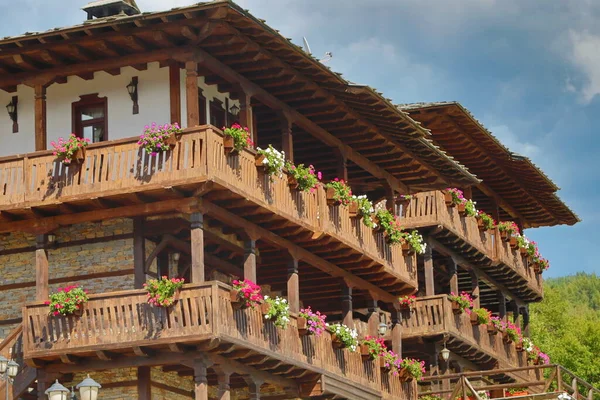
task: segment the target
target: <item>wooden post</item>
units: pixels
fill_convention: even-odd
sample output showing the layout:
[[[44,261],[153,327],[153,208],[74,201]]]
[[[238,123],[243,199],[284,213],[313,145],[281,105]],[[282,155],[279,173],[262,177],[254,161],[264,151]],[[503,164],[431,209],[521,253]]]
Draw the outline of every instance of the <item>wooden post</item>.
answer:
[[[391,313],[392,331],[391,330],[392,344],[392,351],[397,354],[401,359],[402,355],[402,312],[399,310],[393,309]]]
[[[49,267],[47,245],[47,234],[36,236],[36,239],[36,289],[36,300],[41,301],[47,300],[49,296]]]
[[[466,199],[471,200],[473,199],[472,191],[472,187],[468,186],[470,187],[465,187],[463,191],[463,194]]]
[[[337,171],[337,178],[346,182],[348,181],[347,161],[347,157],[345,153],[339,149],[338,148],[334,148],[334,152],[336,159]]]
[[[292,130],[292,124],[290,120],[282,113],[280,117],[281,123],[282,145],[282,149],[285,153],[285,159],[293,164],[294,161],[293,141]]]
[[[253,282],[257,283],[256,258],[256,241],[250,238],[245,241],[244,246],[244,278],[252,281]]]
[[[256,146],[257,143],[257,138],[253,122],[253,113],[251,103],[251,97],[245,90],[241,89],[239,91],[239,97],[240,109],[238,117],[241,126],[246,127],[250,130],[251,136]]]
[[[39,84],[34,85],[35,101],[34,107],[35,121],[35,150],[38,151],[47,149],[47,127],[46,94],[46,89],[45,85]]]
[[[194,399],[199,400],[208,400],[208,388],[207,371],[207,367],[203,360],[194,360],[194,395],[195,393]]]
[[[524,336],[529,337],[530,334],[529,329],[530,315],[529,311],[529,307],[528,305],[522,308],[523,320],[523,326],[522,331],[524,335]]]
[[[450,277],[449,285],[450,287],[450,291],[453,293],[458,294],[459,291],[458,286],[458,279],[457,264],[454,258],[449,258],[448,265],[448,270]]]
[[[340,285],[341,289],[341,307],[343,320],[343,324],[344,324],[350,328],[354,328],[353,317],[352,294],[352,287],[348,286],[346,282],[342,280]]]
[[[519,326],[520,322],[520,318],[519,307],[514,299],[511,303],[510,303],[513,316],[513,321],[515,325]]]
[[[180,71],[179,66],[177,62],[173,62],[173,63],[169,65],[169,82],[170,104],[170,115],[171,123],[181,123],[181,82]]]
[[[434,271],[432,251],[432,247],[428,244],[424,256],[424,268],[425,282],[426,296],[431,296],[435,295]]]
[[[480,293],[479,280],[477,272],[474,270],[470,270],[469,273],[471,277],[471,285],[472,291],[471,295],[474,301],[474,308],[479,308],[480,306]]]
[[[299,297],[299,287],[298,264],[298,260],[292,256],[291,256],[288,262],[287,294],[289,307],[289,311],[292,313],[299,313],[299,306],[300,302]]]
[[[249,400],[260,400],[260,389],[263,382],[260,381],[251,376],[246,376],[248,377],[244,377],[248,385],[249,393]]]
[[[137,385],[138,399],[143,400],[152,399],[151,392],[151,370],[149,366],[137,367]]]
[[[135,217],[133,220],[133,230],[134,264],[134,289],[141,289],[146,280],[145,262],[146,260],[145,244],[144,229],[144,217]]]
[[[230,380],[231,372],[219,371],[217,372],[218,382],[218,391],[217,400],[230,400],[231,395],[230,394]]]
[[[199,110],[198,87],[198,64],[194,61],[188,61],[185,63],[186,69],[186,97],[187,119],[187,127],[189,128],[199,125]]]
[[[378,332],[380,315],[380,311],[377,300],[368,294],[366,299],[368,314],[368,334],[371,336],[378,337]]]
[[[506,313],[507,315],[506,308],[506,298],[503,292],[499,291],[498,293],[499,311],[499,315],[500,319],[505,320],[506,320]]]
[[[197,283],[204,282],[205,280],[204,248],[203,219],[203,213],[195,212],[190,215],[191,241],[191,283]]]
[[[494,198],[492,198],[490,199],[492,210],[492,218],[497,222],[499,222],[500,219],[499,214],[499,208],[498,204]]]
[[[47,400],[47,397],[45,393],[49,386],[48,384],[47,375],[45,371],[41,369],[37,369],[37,399],[40,400]],[[6,388],[6,390],[11,390],[8,388]]]

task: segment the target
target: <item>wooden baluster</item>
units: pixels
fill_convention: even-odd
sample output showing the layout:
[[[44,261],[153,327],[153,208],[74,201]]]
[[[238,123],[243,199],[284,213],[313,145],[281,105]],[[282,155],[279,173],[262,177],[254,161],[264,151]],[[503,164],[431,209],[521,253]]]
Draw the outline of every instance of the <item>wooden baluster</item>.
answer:
[[[146,280],[145,262],[146,260],[145,244],[144,229],[144,217],[137,217],[133,219],[133,236],[134,258],[134,288],[141,289]]]
[[[195,212],[190,215],[191,241],[191,282],[196,283],[205,282],[204,245],[204,236],[203,231],[204,227],[203,218],[203,213]]]
[[[578,399],[579,397],[579,391],[577,383],[577,378],[575,377],[573,377],[571,384],[573,391],[573,395],[571,396],[575,399]]]
[[[49,295],[49,277],[48,246],[48,234],[43,234],[36,237],[36,288],[36,300],[41,301],[47,300]]]

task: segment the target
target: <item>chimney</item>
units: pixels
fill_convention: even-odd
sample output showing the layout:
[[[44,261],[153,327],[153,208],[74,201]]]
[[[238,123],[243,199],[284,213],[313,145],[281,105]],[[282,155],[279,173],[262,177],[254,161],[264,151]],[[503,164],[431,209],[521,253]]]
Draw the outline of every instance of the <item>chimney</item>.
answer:
[[[89,3],[81,9],[87,13],[87,19],[91,20],[95,18],[101,18],[120,15],[126,15],[130,16],[142,13],[134,0],[97,0]]]

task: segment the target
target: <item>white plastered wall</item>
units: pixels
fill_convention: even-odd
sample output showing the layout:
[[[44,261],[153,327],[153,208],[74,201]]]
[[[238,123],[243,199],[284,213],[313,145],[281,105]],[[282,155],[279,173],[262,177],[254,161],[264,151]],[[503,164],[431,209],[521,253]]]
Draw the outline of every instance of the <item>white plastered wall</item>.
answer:
[[[0,90],[0,156],[4,156],[20,154],[31,152],[35,150],[34,107],[34,92],[33,88],[23,85],[18,85],[16,93],[9,93]],[[5,107],[11,102],[13,96],[18,96],[18,105],[17,105],[19,129],[17,133],[12,133],[12,128],[13,124]]]

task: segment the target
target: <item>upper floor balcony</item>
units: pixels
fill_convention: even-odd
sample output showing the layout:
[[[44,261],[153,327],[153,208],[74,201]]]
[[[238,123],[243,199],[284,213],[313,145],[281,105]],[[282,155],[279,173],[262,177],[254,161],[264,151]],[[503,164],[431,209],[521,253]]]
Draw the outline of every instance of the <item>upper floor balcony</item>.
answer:
[[[540,274],[535,273],[534,268],[518,250],[511,248],[510,243],[501,240],[497,229],[490,231],[482,230],[479,226],[476,218],[463,215],[459,212],[457,207],[450,207],[446,205],[442,191],[420,192],[413,197],[409,204],[403,212],[403,226],[407,228],[418,228],[426,232],[433,240],[433,248],[437,245],[449,249],[454,252],[467,262],[478,267],[487,275],[525,301],[540,301],[543,295],[543,280]]]
[[[48,315],[48,306],[40,302],[26,305],[23,312],[23,357],[28,364],[44,365],[46,370],[61,373],[73,372],[76,363],[90,370],[108,368],[112,365],[135,365],[143,361],[154,365],[171,366],[180,365],[181,371],[186,370],[190,357],[198,357],[198,350],[216,364],[225,358],[237,366],[242,365],[265,372],[266,381],[292,391],[297,396],[336,396],[355,399],[415,398],[416,382],[403,382],[383,371],[375,361],[363,360],[359,352],[333,348],[331,333],[326,332],[318,336],[301,334],[298,329],[298,320],[294,314],[286,329],[277,328],[272,322],[265,320],[259,308],[238,309],[231,304],[230,287],[218,282],[207,282],[202,284],[186,285],[181,291],[178,301],[170,308],[151,307],[147,302],[146,291],[138,290],[92,295],[86,304],[82,316],[56,317]],[[208,382],[213,379],[209,370]]]

